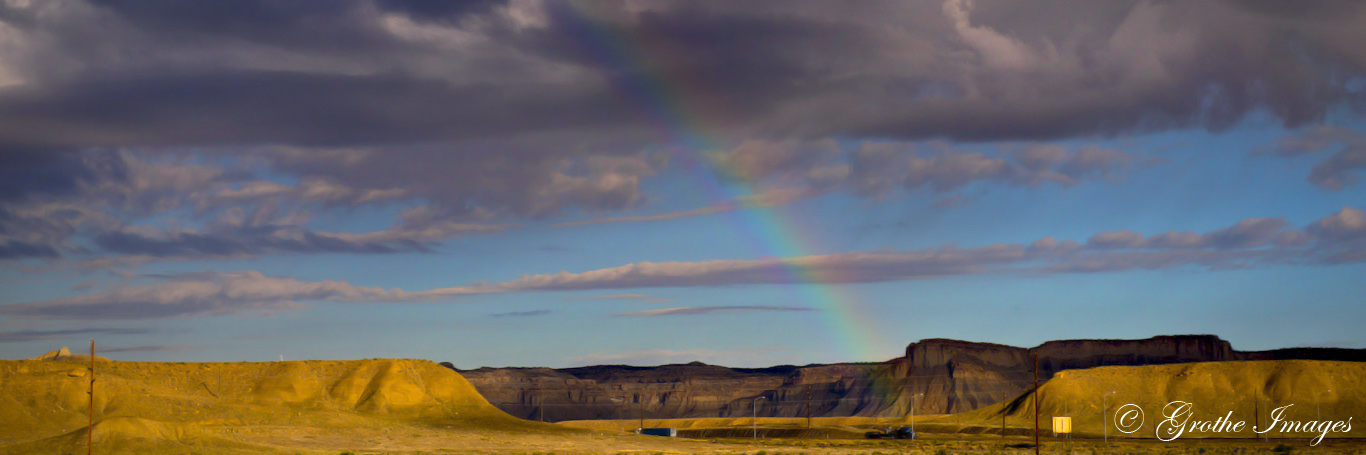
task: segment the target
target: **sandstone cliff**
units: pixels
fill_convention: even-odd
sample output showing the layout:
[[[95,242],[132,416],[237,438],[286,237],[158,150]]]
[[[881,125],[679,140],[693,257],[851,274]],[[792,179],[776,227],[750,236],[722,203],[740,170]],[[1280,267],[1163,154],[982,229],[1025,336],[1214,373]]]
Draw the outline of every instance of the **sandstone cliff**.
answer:
[[[757,369],[730,368],[699,363],[653,367],[599,366],[566,369],[530,368],[483,368],[460,372],[493,404],[509,414],[528,419],[552,421],[591,419],[658,418],[763,416],[800,417],[810,413],[815,416],[902,416],[914,412],[918,414],[958,413],[979,408],[1019,395],[1034,384],[1033,359],[1037,356],[1039,381],[1045,381],[1059,371],[1114,365],[1151,365],[1210,361],[1303,359],[1314,360],[1366,361],[1366,349],[1295,348],[1270,351],[1236,351],[1228,342],[1212,335],[1182,335],[1133,340],[1054,340],[1032,348],[944,339],[928,339],[909,344],[903,356],[882,363],[786,366]]]

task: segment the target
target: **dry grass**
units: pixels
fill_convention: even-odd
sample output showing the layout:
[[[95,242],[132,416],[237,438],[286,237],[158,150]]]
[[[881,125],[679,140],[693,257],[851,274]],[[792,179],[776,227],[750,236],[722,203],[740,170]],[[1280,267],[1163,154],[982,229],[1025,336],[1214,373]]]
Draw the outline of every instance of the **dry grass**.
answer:
[[[1040,427],[1051,435],[1052,416],[1072,416],[1073,431],[1080,435],[1101,438],[1104,426],[1122,404],[1136,404],[1145,411],[1146,426],[1132,437],[1150,437],[1165,404],[1178,400],[1194,403],[1193,419],[1212,420],[1231,411],[1233,420],[1245,420],[1250,424],[1239,434],[1191,434],[1183,437],[1214,437],[1253,438],[1251,428],[1256,410],[1265,426],[1270,408],[1290,405],[1286,417],[1304,421],[1314,420],[1317,412],[1325,419],[1345,420],[1349,417],[1366,415],[1366,363],[1298,360],[1189,363],[1135,367],[1104,367],[1060,372],[1042,386],[1039,391]],[[946,431],[999,434],[1003,408],[1008,431],[1032,431],[1034,414],[1033,393],[1027,393],[1017,398],[958,415],[930,421],[926,428],[941,428]],[[1334,436],[1366,438],[1366,425],[1354,425],[1351,433]]]
[[[656,449],[656,439],[570,428],[516,419],[490,406],[462,376],[432,362],[413,360],[359,360],[250,363],[165,363],[97,362],[93,439],[107,453],[336,453],[347,449],[357,453],[461,450],[472,447],[499,452],[562,451],[579,447]],[[0,454],[83,453],[87,435],[87,364],[67,361],[0,361],[0,450]]]
[[[1024,399],[1018,406],[998,405],[957,416],[918,416],[917,429],[948,431],[917,441],[865,440],[859,437],[866,428],[904,425],[906,418],[817,418],[811,431],[801,418],[760,418],[760,435],[786,438],[746,439],[752,420],[747,418],[647,420],[646,426],[671,426],[699,439],[672,439],[628,434],[638,421],[581,421],[557,425],[517,420],[492,407],[458,374],[431,362],[412,360],[361,360],[251,363],[154,363],[98,362],[94,431],[97,453],[142,454],[443,454],[447,453],[516,454],[678,454],[685,453],[766,455],[819,454],[1029,454],[1028,438],[965,434],[996,427],[1003,407],[1010,426],[1020,430],[1032,422],[1032,409]],[[1105,368],[1065,372],[1043,387],[1043,414],[1059,412],[1065,399],[1082,432],[1095,423],[1081,415],[1091,409],[1082,401],[1104,390],[1120,390],[1113,400],[1132,398],[1147,407],[1177,397],[1236,406],[1245,389],[1257,390],[1282,403],[1306,399],[1299,390],[1337,390],[1333,403],[1323,409],[1326,415],[1351,415],[1359,411],[1366,364],[1286,361]],[[85,451],[87,409],[85,364],[66,361],[0,361],[0,454],[73,454]],[[1316,447],[1308,448],[1308,437],[1262,442],[1247,440],[1181,440],[1171,443],[1135,440],[1104,444],[1090,439],[1064,445],[1045,436],[1044,453],[1085,455],[1115,453],[1206,455],[1287,452],[1363,454],[1362,441],[1331,439]]]

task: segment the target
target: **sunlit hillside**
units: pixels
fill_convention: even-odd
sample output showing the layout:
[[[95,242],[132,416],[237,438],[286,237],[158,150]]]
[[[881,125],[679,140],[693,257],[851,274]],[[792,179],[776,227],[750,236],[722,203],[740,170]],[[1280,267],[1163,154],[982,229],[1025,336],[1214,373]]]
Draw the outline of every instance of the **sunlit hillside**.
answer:
[[[1253,437],[1251,426],[1257,423],[1268,425],[1271,409],[1289,405],[1282,418],[1300,421],[1337,420],[1366,414],[1366,363],[1294,360],[1213,362],[1131,367],[1102,367],[1061,372],[1039,387],[1040,428],[1051,437],[1053,416],[1071,416],[1074,433],[1097,437],[1119,435],[1112,420],[1123,405],[1132,404],[1143,409],[1145,422],[1141,429],[1122,436],[1151,438],[1167,404],[1177,400],[1192,403],[1192,421],[1213,420],[1232,412],[1231,420],[1248,422],[1241,433],[1188,433],[1182,437]],[[935,420],[935,424],[974,433],[999,433],[1003,411],[1008,432],[1018,433],[1033,429],[1034,401],[1031,391],[1005,403],[1000,403],[957,416],[948,416]],[[1366,425],[1354,420],[1351,434],[1334,433],[1328,437],[1366,437]],[[1310,433],[1282,434],[1273,429],[1271,437],[1298,439],[1312,437]]]
[[[301,361],[258,363],[192,363],[96,362],[93,439],[97,453],[160,453],[190,446],[202,453],[294,453],[300,450],[408,450],[467,447],[475,443],[488,448],[510,450],[553,449],[570,440],[587,445],[610,436],[515,419],[490,406],[467,381],[453,371],[428,361],[379,359],[347,361]],[[89,363],[77,361],[0,361],[0,437],[0,453],[84,453],[87,436]],[[537,436],[530,444],[524,436]],[[630,446],[630,441],[610,444]]]

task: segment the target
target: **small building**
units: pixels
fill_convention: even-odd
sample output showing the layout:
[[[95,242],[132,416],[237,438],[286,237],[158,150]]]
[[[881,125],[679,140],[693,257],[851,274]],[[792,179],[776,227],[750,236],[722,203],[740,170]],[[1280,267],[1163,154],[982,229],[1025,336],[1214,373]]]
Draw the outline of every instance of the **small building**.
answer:
[[[640,428],[634,431],[638,434],[658,436],[671,437],[677,437],[677,430],[674,428]]]

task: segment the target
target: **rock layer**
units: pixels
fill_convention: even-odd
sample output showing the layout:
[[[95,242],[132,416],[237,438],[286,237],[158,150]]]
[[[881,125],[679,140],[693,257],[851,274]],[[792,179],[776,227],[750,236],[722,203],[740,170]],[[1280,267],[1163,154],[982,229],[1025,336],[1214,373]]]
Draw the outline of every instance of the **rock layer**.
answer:
[[[724,367],[699,363],[645,367],[615,365],[560,369],[538,368],[484,368],[460,371],[493,405],[510,414],[527,419],[551,421],[601,419],[716,417],[771,416],[798,417],[810,414],[817,417],[856,416],[902,416],[914,412],[918,414],[957,413],[984,407],[1024,393],[1033,383],[1033,358],[1037,355],[1039,381],[1047,380],[1059,371],[1114,365],[1143,365],[1240,360],[1273,360],[1288,359],[1366,361],[1366,349],[1295,348],[1270,351],[1236,351],[1228,342],[1212,335],[1182,335],[1133,340],[1054,340],[1032,348],[944,339],[929,339],[909,344],[905,356],[879,363],[788,366],[753,369]]]

